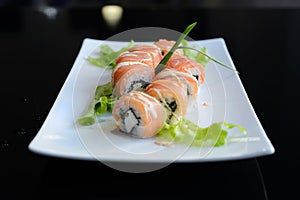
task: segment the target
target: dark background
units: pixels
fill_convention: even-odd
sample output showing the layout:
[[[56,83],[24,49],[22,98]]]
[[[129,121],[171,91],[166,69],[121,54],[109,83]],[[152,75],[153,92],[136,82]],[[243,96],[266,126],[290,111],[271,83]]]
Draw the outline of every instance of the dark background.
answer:
[[[297,148],[300,137],[298,127],[300,76],[299,48],[300,44],[300,7],[296,1],[147,1],[113,1],[123,6],[124,12],[120,23],[115,27],[108,26],[101,14],[101,6],[112,3],[108,1],[25,1],[1,1],[0,14],[0,58],[1,74],[0,85],[2,110],[0,140],[0,198],[7,199],[21,198],[42,199],[52,199],[62,197],[87,199],[154,198],[167,198],[206,197],[214,199],[291,199],[298,195],[299,170],[300,166]],[[35,154],[28,150],[28,145],[37,133],[53,104],[73,64],[84,38],[105,39],[119,32],[133,28],[151,26],[168,28],[180,31],[193,21],[198,21],[198,25],[189,35],[196,40],[223,37],[229,50],[251,102],[262,124],[276,151],[273,155],[237,161],[206,163],[173,164],[156,172],[141,174],[131,174],[115,171],[100,163],[48,157]]]

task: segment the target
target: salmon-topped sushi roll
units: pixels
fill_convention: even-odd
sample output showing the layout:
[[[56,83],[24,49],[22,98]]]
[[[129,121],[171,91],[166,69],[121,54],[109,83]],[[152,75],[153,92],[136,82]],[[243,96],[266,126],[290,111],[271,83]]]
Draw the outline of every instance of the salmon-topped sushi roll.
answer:
[[[159,130],[163,127],[166,119],[166,113],[164,108],[157,99],[149,95],[138,91],[134,91],[129,93],[122,96],[114,105],[112,113],[115,120],[121,131],[133,136],[140,138],[148,138],[153,136],[157,134]]]
[[[145,64],[139,63],[121,63],[117,65],[112,74],[112,85],[114,89],[113,90],[113,96],[118,97],[119,97],[132,91],[143,90],[143,86],[147,84],[152,82],[155,75],[154,70],[154,69]]]
[[[166,79],[164,80],[178,81],[186,85],[187,87],[187,89],[186,93],[188,97],[188,108],[192,108],[196,101],[198,92],[198,82],[197,80],[191,73],[187,72],[178,71],[175,69],[169,68],[165,68],[154,77],[154,81],[157,80],[161,80]]]
[[[159,48],[155,46],[151,45],[135,45],[127,51],[123,53],[118,57],[116,61],[116,65],[123,62],[140,62],[146,64],[150,67],[154,68],[158,65],[162,58],[162,56]]]
[[[177,121],[180,117],[183,117],[186,113],[188,100],[187,95],[187,90],[186,85],[178,81],[170,80],[157,80],[148,85],[144,92],[154,97],[160,101],[165,107],[168,112],[168,122],[172,123]]]
[[[190,58],[184,56],[174,55],[173,55],[166,64],[166,66],[164,67],[176,69],[177,71],[188,72],[192,74],[197,80],[199,85],[200,85],[204,84],[204,80],[205,74],[204,68],[201,64]]]
[[[161,39],[157,41],[153,44],[155,45],[159,48],[160,48],[161,51],[163,56],[167,54],[171,49],[174,46],[175,42],[176,41],[172,41],[164,39]],[[178,49],[174,52],[175,54],[184,55],[184,53],[182,49]]]
[[[153,61],[151,55],[149,53],[140,51],[141,52],[130,52],[128,51],[123,53],[117,58],[116,62],[116,66],[117,68],[119,64],[125,63],[125,66],[128,63],[142,63],[147,65],[148,67],[155,68],[153,64]]]
[[[162,55],[161,51],[157,46],[153,45],[146,45],[142,44],[140,45],[136,45],[129,49],[128,51],[131,52],[144,52],[149,53],[152,59],[154,69],[159,63],[162,59]]]

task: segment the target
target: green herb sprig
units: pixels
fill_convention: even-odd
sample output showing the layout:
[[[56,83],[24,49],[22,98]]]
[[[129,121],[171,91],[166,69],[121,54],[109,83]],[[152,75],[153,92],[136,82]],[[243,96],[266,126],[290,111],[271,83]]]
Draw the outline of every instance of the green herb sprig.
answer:
[[[155,70],[155,74],[159,73],[164,67],[164,66],[168,61],[171,57],[175,51],[184,39],[192,29],[196,26],[197,22],[193,22],[195,23],[190,24],[184,31],[177,40],[169,52],[164,57],[160,62],[156,68]]]
[[[237,72],[239,75],[239,72],[235,69],[221,62],[210,56],[204,52],[200,50],[196,49],[192,47],[184,46],[180,46],[176,48],[181,49],[189,49],[197,52],[205,56],[209,59],[222,66],[233,71]]]
[[[185,44],[187,44],[186,40],[184,40],[185,38],[192,29],[196,26],[197,22],[194,22],[187,27],[177,40],[169,52],[164,57],[160,62],[156,68],[155,70],[155,74],[157,74],[162,70],[173,54],[177,49],[187,49],[195,51],[199,53],[218,64],[226,68],[236,72],[239,74],[239,72],[235,69],[221,62],[210,56],[204,52],[199,50],[192,47],[189,47]],[[183,43],[185,45],[183,46],[178,46]]]

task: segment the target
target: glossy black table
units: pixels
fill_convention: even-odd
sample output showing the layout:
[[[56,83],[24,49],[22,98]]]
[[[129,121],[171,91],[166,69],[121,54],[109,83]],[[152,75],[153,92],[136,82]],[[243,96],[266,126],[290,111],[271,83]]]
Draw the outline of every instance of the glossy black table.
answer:
[[[298,133],[299,93],[299,61],[300,9],[293,9],[217,8],[213,9],[197,8],[167,8],[163,7],[125,8],[123,16],[118,26],[109,28],[102,17],[100,7],[85,7],[57,8],[57,13],[47,14],[39,8],[0,8],[0,43],[1,83],[2,127],[0,137],[0,161],[1,199],[25,198],[36,199],[52,199],[63,196],[70,198],[92,199],[149,198],[175,198],[248,199],[275,199],[282,196],[290,200],[297,192],[297,185],[290,182],[299,180],[299,157],[297,151],[297,144],[300,138]],[[152,26],[169,28],[180,31],[189,23],[199,21],[198,28],[189,35],[196,40],[220,37],[225,39],[234,62],[240,72],[240,76],[248,95],[265,130],[276,150],[274,155],[243,160],[205,163],[175,163],[155,172],[140,174],[133,174],[116,171],[98,162],[74,160],[42,156],[28,151],[28,145],[40,128],[56,98],[72,66],[84,38],[106,39],[112,35],[131,28]]]

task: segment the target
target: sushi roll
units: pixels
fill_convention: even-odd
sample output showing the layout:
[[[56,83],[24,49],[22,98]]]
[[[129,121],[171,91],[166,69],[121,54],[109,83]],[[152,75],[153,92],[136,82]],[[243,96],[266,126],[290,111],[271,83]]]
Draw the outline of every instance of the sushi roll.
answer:
[[[145,64],[150,67],[155,69],[152,58],[150,54],[146,52],[130,52],[128,51],[123,53],[117,58],[116,62],[116,66],[117,68],[119,64],[125,63],[140,63]]]
[[[190,58],[184,56],[176,55],[173,54],[173,55],[166,64],[165,68],[170,68],[175,69],[178,71],[186,72],[190,73],[197,79],[198,83],[198,85],[203,85],[204,83],[204,79],[205,75],[204,68],[201,64]]]
[[[131,52],[144,52],[148,53],[151,57],[153,62],[153,68],[157,68],[156,67],[162,59],[162,53],[160,49],[157,46],[153,45],[146,45],[142,44],[144,45],[136,45],[129,49],[128,51]]]
[[[171,49],[174,46],[175,42],[176,41],[172,41],[164,39],[161,39],[157,41],[153,44],[155,45],[159,48],[160,48],[161,51],[163,56],[167,54]],[[174,54],[178,54],[183,56],[184,54],[183,50],[182,49],[179,49],[175,50]]]
[[[114,89],[113,92],[113,96],[119,97],[132,91],[136,91],[143,90],[145,85],[147,85],[152,82],[155,74],[154,70],[159,63],[162,58],[162,56],[159,48],[155,46],[151,45],[136,45],[130,49],[119,56],[116,61],[116,66],[112,73],[112,84]]]
[[[199,88],[198,87],[198,82],[196,78],[190,73],[179,71],[178,71],[175,69],[170,68],[166,68],[164,69],[154,77],[154,81],[157,80],[165,80],[178,81],[184,84],[185,84],[187,89],[186,94],[188,97],[188,110],[192,110],[190,109],[195,105]]]
[[[122,96],[114,105],[112,113],[115,120],[121,131],[126,133],[132,136],[140,138],[148,138],[154,136],[164,125],[166,118],[166,113],[164,108],[158,100],[151,96],[142,92],[134,91],[129,93]]]
[[[117,65],[112,74],[112,76],[113,96],[118,97],[119,97],[132,91],[139,91],[144,89],[143,86],[147,85],[147,84],[152,82],[155,75],[154,69],[145,64],[141,63],[121,63]]]
[[[144,64],[146,64],[150,67],[154,68],[158,65],[162,58],[161,52],[159,48],[155,46],[151,45],[135,45],[127,51],[123,53],[118,57],[116,61],[116,65],[120,64],[118,63],[129,62],[140,62]]]
[[[187,97],[187,90],[186,85],[178,81],[170,80],[165,80],[161,79],[163,80],[157,80],[148,85],[144,92],[154,97],[163,104],[167,111],[168,116],[167,121],[169,123],[173,123],[177,122],[179,118],[183,117],[186,113],[187,109],[188,98]]]

